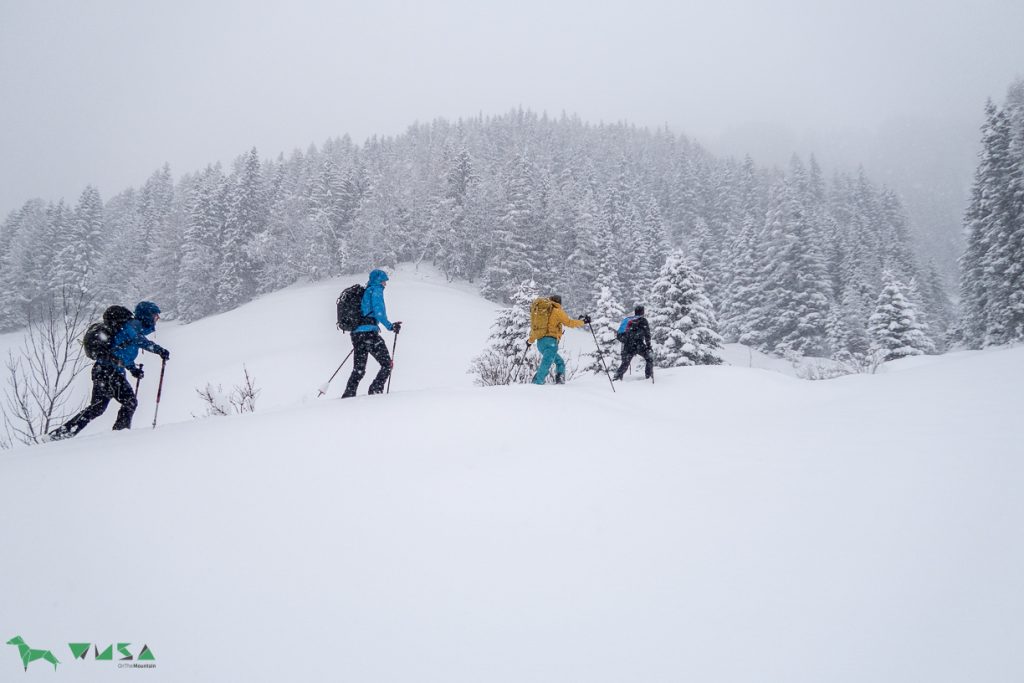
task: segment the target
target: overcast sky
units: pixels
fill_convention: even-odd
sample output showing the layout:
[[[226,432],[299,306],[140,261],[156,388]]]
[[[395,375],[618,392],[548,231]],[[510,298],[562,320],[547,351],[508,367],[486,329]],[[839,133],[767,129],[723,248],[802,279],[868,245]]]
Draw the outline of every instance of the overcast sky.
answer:
[[[1024,74],[1024,0],[710,0],[670,2],[595,0],[395,2],[389,0],[257,2],[108,0],[0,0],[0,217],[32,196],[74,202],[87,183],[98,185],[105,199],[129,186],[138,186],[166,160],[176,177],[216,160],[226,161],[255,145],[265,158],[348,132],[358,143],[371,134],[399,134],[413,121],[501,113],[517,106],[557,114],[565,110],[592,122],[626,120],[642,125],[662,125],[731,151],[765,137],[826,141],[835,129],[870,131],[895,119],[975,127],[987,96],[1001,101],[1010,80]]]

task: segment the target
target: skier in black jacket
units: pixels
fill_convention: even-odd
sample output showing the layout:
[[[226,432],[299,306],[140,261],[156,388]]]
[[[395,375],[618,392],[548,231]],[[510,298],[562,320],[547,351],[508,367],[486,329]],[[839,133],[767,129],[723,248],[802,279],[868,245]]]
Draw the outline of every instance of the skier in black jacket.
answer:
[[[621,357],[621,364],[614,376],[614,380],[622,380],[624,374],[627,370],[633,358],[638,354],[646,360],[645,371],[645,378],[650,379],[653,375],[653,362],[650,325],[644,316],[645,310],[643,306],[637,306],[634,310],[634,315],[624,318],[619,327],[617,337],[622,344]]]

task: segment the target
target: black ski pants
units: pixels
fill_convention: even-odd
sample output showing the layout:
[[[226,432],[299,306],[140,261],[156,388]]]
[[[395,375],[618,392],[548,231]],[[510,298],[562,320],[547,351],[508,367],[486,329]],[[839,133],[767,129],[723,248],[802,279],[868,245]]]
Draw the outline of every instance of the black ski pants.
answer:
[[[367,359],[371,354],[381,367],[369,388],[369,394],[379,394],[383,392],[387,380],[391,373],[392,367],[392,360],[385,342],[378,331],[351,333],[354,353],[353,358],[353,370],[348,380],[345,391],[341,397],[345,398],[355,396],[360,382],[365,374]]]
[[[630,345],[624,344],[621,353],[621,363],[615,375],[615,378],[621,380],[628,369],[633,358],[637,355],[643,357],[646,363],[645,368],[645,378],[651,378],[653,374],[653,358],[650,347],[645,344],[635,345]]]
[[[121,406],[114,425],[113,430],[130,429],[133,415],[137,407],[137,397],[122,371],[110,366],[97,363],[93,366],[91,375],[93,384],[91,399],[87,407],[64,424],[62,430],[73,436],[81,431],[92,420],[104,413],[112,399],[117,401]]]

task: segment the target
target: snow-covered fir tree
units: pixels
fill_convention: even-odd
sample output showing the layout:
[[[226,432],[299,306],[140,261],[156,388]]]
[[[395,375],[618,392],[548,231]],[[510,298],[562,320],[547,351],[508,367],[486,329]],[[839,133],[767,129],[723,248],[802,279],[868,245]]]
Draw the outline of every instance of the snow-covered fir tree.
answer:
[[[620,346],[616,336],[618,327],[624,315],[623,308],[616,300],[610,287],[605,285],[601,289],[593,313],[590,314],[592,319],[591,326],[597,339],[598,348],[603,356],[603,361],[597,350],[584,353],[585,364],[582,369],[584,372],[605,373],[605,365],[611,370],[619,356]]]
[[[788,181],[777,186],[766,224],[766,258],[762,279],[766,304],[756,328],[764,331],[763,349],[777,352],[794,351],[804,355],[828,355],[828,325],[831,307],[830,296],[831,286],[819,247],[819,242],[812,216],[800,198],[797,181]]]
[[[521,155],[515,158],[508,172],[505,182],[506,199],[503,213],[492,231],[489,262],[482,284],[482,291],[485,296],[496,301],[509,300],[511,283],[520,282],[525,278],[534,279],[535,269],[530,257],[531,253],[542,249],[549,236],[540,235],[537,211],[537,200],[533,165]]]
[[[54,286],[66,286],[77,292],[95,292],[95,284],[96,272],[103,260],[104,235],[103,204],[97,189],[89,185],[82,194],[61,236],[61,247],[57,255]]]
[[[752,331],[748,322],[752,317],[750,312],[759,305],[764,305],[757,268],[757,230],[754,216],[746,216],[739,233],[733,241],[729,250],[730,260],[728,275],[723,294],[723,309],[721,317],[721,327],[723,338],[728,341],[738,341],[743,335]]]
[[[228,180],[226,188],[226,212],[219,245],[220,261],[217,288],[217,305],[220,310],[229,310],[254,297],[259,279],[258,263],[253,254],[254,246],[266,230],[268,206],[265,184],[257,151],[254,147],[238,162],[236,170]]]
[[[565,261],[559,271],[564,274],[562,286],[570,300],[583,301],[592,300],[599,295],[601,286],[610,286],[614,298],[619,299],[621,295],[617,273],[614,264],[612,240],[608,226],[600,214],[593,192],[590,188],[582,188],[579,203],[573,218],[569,219],[568,228],[571,232],[563,236],[567,249]],[[602,285],[597,283],[603,277]]]
[[[272,170],[267,223],[267,229],[255,244],[255,256],[261,265],[262,278],[260,292],[274,291],[292,283],[304,273],[305,240],[311,231],[310,220],[310,200],[307,192],[308,176],[304,156],[297,150],[289,160],[279,159]]]
[[[530,306],[538,295],[537,285],[532,279],[521,283],[513,294],[510,306],[500,310],[493,325],[485,348],[481,354],[473,359],[469,372],[476,377],[475,382],[482,386],[489,386],[531,382],[541,359],[536,353],[526,353],[530,332]]]
[[[871,339],[872,349],[880,353],[885,361],[911,356],[933,353],[935,348],[920,317],[918,309],[904,294],[905,287],[888,272],[884,274],[885,283],[870,321],[869,331]]]
[[[137,240],[137,233],[139,217],[137,192],[130,188],[108,201],[104,208],[104,227],[106,234],[106,245],[97,273],[95,298],[100,301],[136,301],[132,287],[140,265],[137,260],[140,257],[144,259],[145,249]],[[125,257],[131,255],[137,258]]]
[[[649,295],[652,286],[665,259],[667,247],[663,223],[657,204],[650,196],[644,203],[641,218],[634,225],[631,266],[627,280],[630,286],[629,293],[634,305],[642,303]]]
[[[180,302],[176,314],[187,323],[218,311],[217,289],[219,266],[218,247],[226,212],[224,204],[225,188],[225,179],[219,166],[209,166],[196,180],[187,203],[186,225],[180,251],[180,280],[178,287]]]
[[[475,238],[469,208],[471,192],[475,191],[477,180],[473,167],[473,161],[467,149],[463,148],[449,160],[445,175],[445,193],[438,198],[433,214],[433,229],[437,246],[437,264],[449,279],[460,278],[468,279],[470,275],[473,248],[466,248]]]
[[[961,297],[962,315],[959,327],[964,342],[972,348],[1024,340],[1024,79],[1012,85],[1005,107],[1001,109],[989,101],[985,109],[986,119],[982,131],[982,147],[966,218],[967,246],[961,260]]]
[[[38,306],[44,303],[50,292],[55,291],[53,272],[56,264],[56,253],[61,248],[57,237],[68,217],[68,212],[62,203],[47,206],[42,200],[30,200],[20,209],[12,213],[0,229],[0,329],[10,330],[27,324],[30,312]]]
[[[862,298],[866,295],[865,290],[852,286],[843,292],[842,304],[833,307],[829,323],[829,340],[833,353],[833,357],[862,359],[866,357],[872,348],[867,326],[870,315],[867,302]]]
[[[669,256],[653,286],[651,305],[647,307],[648,319],[651,327],[656,366],[667,367],[722,364],[720,353],[722,340],[717,330],[717,323],[710,300],[704,292],[702,280],[687,263],[682,251],[674,251]]]
[[[139,201],[139,217],[140,243],[146,254],[141,263],[136,263],[136,271],[132,279],[128,301],[144,299],[159,302],[165,319],[176,317],[180,295],[178,290],[183,236],[181,196],[185,194],[184,189],[191,177],[183,178],[180,190],[176,191],[170,167],[166,165],[154,173],[143,186]]]
[[[348,265],[346,234],[349,217],[349,194],[343,173],[329,157],[323,162],[315,184],[311,200],[311,238],[307,245],[305,261],[308,273],[314,279],[321,279],[345,271]]]

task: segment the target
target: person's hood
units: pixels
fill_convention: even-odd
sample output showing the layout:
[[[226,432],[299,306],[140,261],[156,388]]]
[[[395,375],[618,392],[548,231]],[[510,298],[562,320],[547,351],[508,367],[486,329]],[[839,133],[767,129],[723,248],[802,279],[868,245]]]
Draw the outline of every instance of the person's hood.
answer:
[[[369,275],[368,288],[380,285],[384,282],[389,280],[389,278],[383,270],[377,269],[371,271]]]
[[[155,303],[148,301],[142,301],[137,304],[134,311],[135,318],[141,322],[147,328],[155,328],[155,316],[161,312],[159,307]]]

